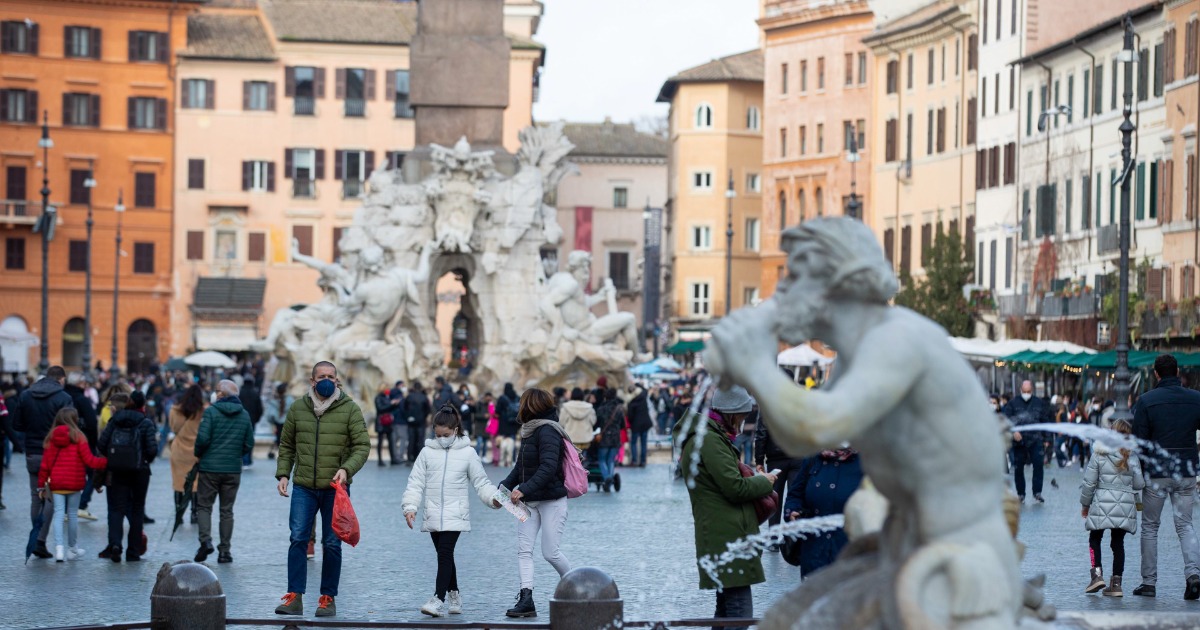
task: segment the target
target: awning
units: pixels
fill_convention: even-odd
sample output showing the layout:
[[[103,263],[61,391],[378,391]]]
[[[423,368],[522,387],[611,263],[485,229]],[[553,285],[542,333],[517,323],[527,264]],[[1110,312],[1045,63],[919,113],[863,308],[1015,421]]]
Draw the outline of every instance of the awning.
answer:
[[[809,344],[805,343],[789,349],[785,350],[777,355],[777,364],[781,366],[796,366],[807,367],[817,364],[824,366],[832,363],[834,359],[821,354],[812,348]]]
[[[669,354],[678,355],[693,353],[697,353],[703,351],[706,343],[702,340],[689,340],[687,341],[680,341],[667,347],[665,351]]]
[[[261,312],[266,282],[264,278],[244,278],[200,277],[194,291],[192,311],[201,314],[219,313],[252,316],[256,316]]]
[[[249,350],[252,343],[258,339],[257,330],[251,327],[239,326],[218,326],[200,325],[195,328],[195,349],[200,350],[211,350],[236,352]]]

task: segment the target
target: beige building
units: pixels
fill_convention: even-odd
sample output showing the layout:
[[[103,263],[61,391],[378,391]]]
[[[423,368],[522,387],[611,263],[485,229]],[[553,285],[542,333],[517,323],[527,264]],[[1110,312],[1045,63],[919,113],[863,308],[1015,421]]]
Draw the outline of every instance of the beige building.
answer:
[[[340,233],[349,223],[372,170],[399,166],[415,141],[413,111],[409,105],[409,45],[414,34],[417,4],[364,0],[336,5],[318,0],[262,0],[258,3],[226,2],[205,9],[188,20],[188,48],[180,53],[176,143],[175,298],[172,311],[172,355],[192,349],[244,351],[278,309],[320,300],[316,271],[292,258],[292,242],[301,254],[327,261],[337,260]],[[518,129],[531,125],[536,76],[545,51],[533,41],[541,4],[514,1],[505,25],[519,31],[511,34],[510,104],[505,113],[504,146],[516,150]]]
[[[607,119],[601,123],[566,123],[563,133],[576,145],[567,158],[578,166],[578,172],[563,179],[559,185],[556,196],[557,217],[564,234],[558,254],[559,268],[565,269],[565,256],[572,250],[589,251],[593,256],[591,289],[598,289],[606,278],[611,278],[617,291],[619,309],[636,314],[640,327],[646,315],[642,294],[647,281],[643,276],[646,235],[651,223],[647,209],[662,208],[666,200],[668,143],[665,138],[637,131],[632,124],[619,124]],[[606,314],[606,305],[600,304],[593,308],[599,314]],[[660,314],[651,314],[653,320]]]
[[[882,24],[862,42],[871,49],[874,77],[871,118],[875,121],[870,140],[873,150],[869,222],[880,238],[888,258],[899,272],[919,277],[928,251],[939,229],[962,236],[967,256],[973,260],[975,183],[977,175],[975,167],[977,41],[975,11],[978,4],[972,0],[937,0]]]
[[[709,328],[714,320],[732,309],[761,300],[762,201],[763,55],[758,49],[717,59],[681,72],[663,83],[657,101],[670,103],[669,122],[670,146],[665,250],[663,255],[669,270],[664,290],[665,314],[679,333]],[[726,231],[732,231],[732,250],[726,246]],[[727,297],[725,279],[729,278],[729,293]],[[727,251],[732,255],[731,264],[727,262]],[[733,272],[726,274],[727,263]]]
[[[866,0],[811,3],[792,0],[766,0],[759,23],[763,33],[765,67],[764,74],[763,207],[761,297],[771,296],[786,260],[779,247],[781,231],[787,227],[815,217],[844,215],[853,189],[863,210],[875,204],[871,197],[872,165],[880,157],[868,132],[876,70],[863,37],[871,32],[874,16]],[[852,135],[859,160],[856,164],[848,160]]]

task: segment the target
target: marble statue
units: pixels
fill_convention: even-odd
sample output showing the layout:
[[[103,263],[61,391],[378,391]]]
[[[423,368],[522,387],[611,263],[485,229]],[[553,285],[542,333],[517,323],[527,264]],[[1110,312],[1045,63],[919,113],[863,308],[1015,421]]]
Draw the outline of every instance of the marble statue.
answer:
[[[370,174],[366,194],[339,242],[340,260],[327,262],[292,251],[292,259],[316,270],[323,297],[318,303],[276,312],[267,335],[253,349],[272,355],[278,367],[274,377],[303,390],[305,372],[318,360],[336,361],[355,394],[373,393],[378,384],[399,379],[431,379],[448,371],[436,328],[436,280],[451,271],[462,278],[467,294],[460,303],[474,333],[471,382],[495,390],[505,382],[556,384],[604,375],[620,382],[639,348],[635,316],[618,311],[611,283],[597,297],[584,294],[590,275],[590,256],[583,252],[571,253],[571,271],[559,273],[545,261],[556,261],[562,234],[554,208],[545,202],[546,196],[574,166],[564,159],[574,146],[564,137],[561,123],[523,129],[515,174],[507,178],[495,169],[493,151],[475,151],[464,137],[452,147],[430,145],[425,174],[419,181],[406,181],[401,171],[381,169]],[[597,317],[589,308],[604,302],[608,313]]]
[[[807,456],[849,441],[861,452],[864,471],[888,502],[888,517],[875,545],[860,545],[782,599],[765,616],[762,629],[839,628],[1009,630],[1017,625],[1026,589],[1019,572],[1017,551],[1004,514],[1003,445],[986,398],[969,367],[948,342],[946,331],[909,309],[887,305],[899,284],[871,230],[850,218],[822,218],[785,230],[781,247],[787,254],[787,272],[774,296],[760,306],[736,310],[715,328],[706,362],[722,382],[743,385],[756,397],[776,441],[793,456]],[[811,391],[796,385],[774,366],[780,340],[792,346],[812,339],[819,339],[837,351],[839,368],[826,386]]]

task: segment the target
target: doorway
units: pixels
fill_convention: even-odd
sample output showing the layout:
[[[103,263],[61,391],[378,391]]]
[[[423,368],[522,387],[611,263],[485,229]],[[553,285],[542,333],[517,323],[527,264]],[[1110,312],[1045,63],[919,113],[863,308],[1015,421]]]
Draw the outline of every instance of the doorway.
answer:
[[[85,336],[85,321],[81,318],[76,317],[68,320],[64,326],[62,334],[62,365],[67,368],[81,368],[86,372],[88,366],[82,365]]]
[[[147,373],[157,364],[157,332],[153,323],[144,319],[140,319],[133,322],[127,330],[126,373]]]

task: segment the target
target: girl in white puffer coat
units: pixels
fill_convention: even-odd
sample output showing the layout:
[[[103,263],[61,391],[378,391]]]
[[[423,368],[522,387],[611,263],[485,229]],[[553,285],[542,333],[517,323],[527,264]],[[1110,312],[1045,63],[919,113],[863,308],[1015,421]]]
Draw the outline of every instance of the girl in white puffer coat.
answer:
[[[1081,491],[1082,514],[1086,521],[1086,527],[1090,532],[1091,580],[1084,592],[1093,593],[1103,590],[1103,596],[1123,597],[1121,585],[1124,562],[1124,538],[1126,533],[1136,533],[1140,501],[1138,493],[1144,488],[1145,482],[1137,454],[1127,449],[1112,450],[1096,442],[1086,469]],[[1111,533],[1110,547],[1113,553],[1113,568],[1109,586],[1105,587],[1101,559],[1101,543],[1105,529]],[[1113,421],[1112,429],[1125,435],[1130,435],[1133,429],[1127,420]]]
[[[428,440],[415,461],[402,501],[402,507],[408,527],[412,529],[419,503],[424,511],[421,531],[430,533],[436,551],[438,564],[435,595],[419,609],[422,613],[435,617],[462,613],[462,605],[454,560],[454,549],[461,532],[470,531],[469,492],[472,486],[484,504],[494,509],[501,507],[493,498],[497,490],[486,475],[481,461],[464,432],[460,415],[451,405],[444,405],[436,412],[433,421],[435,439]]]

